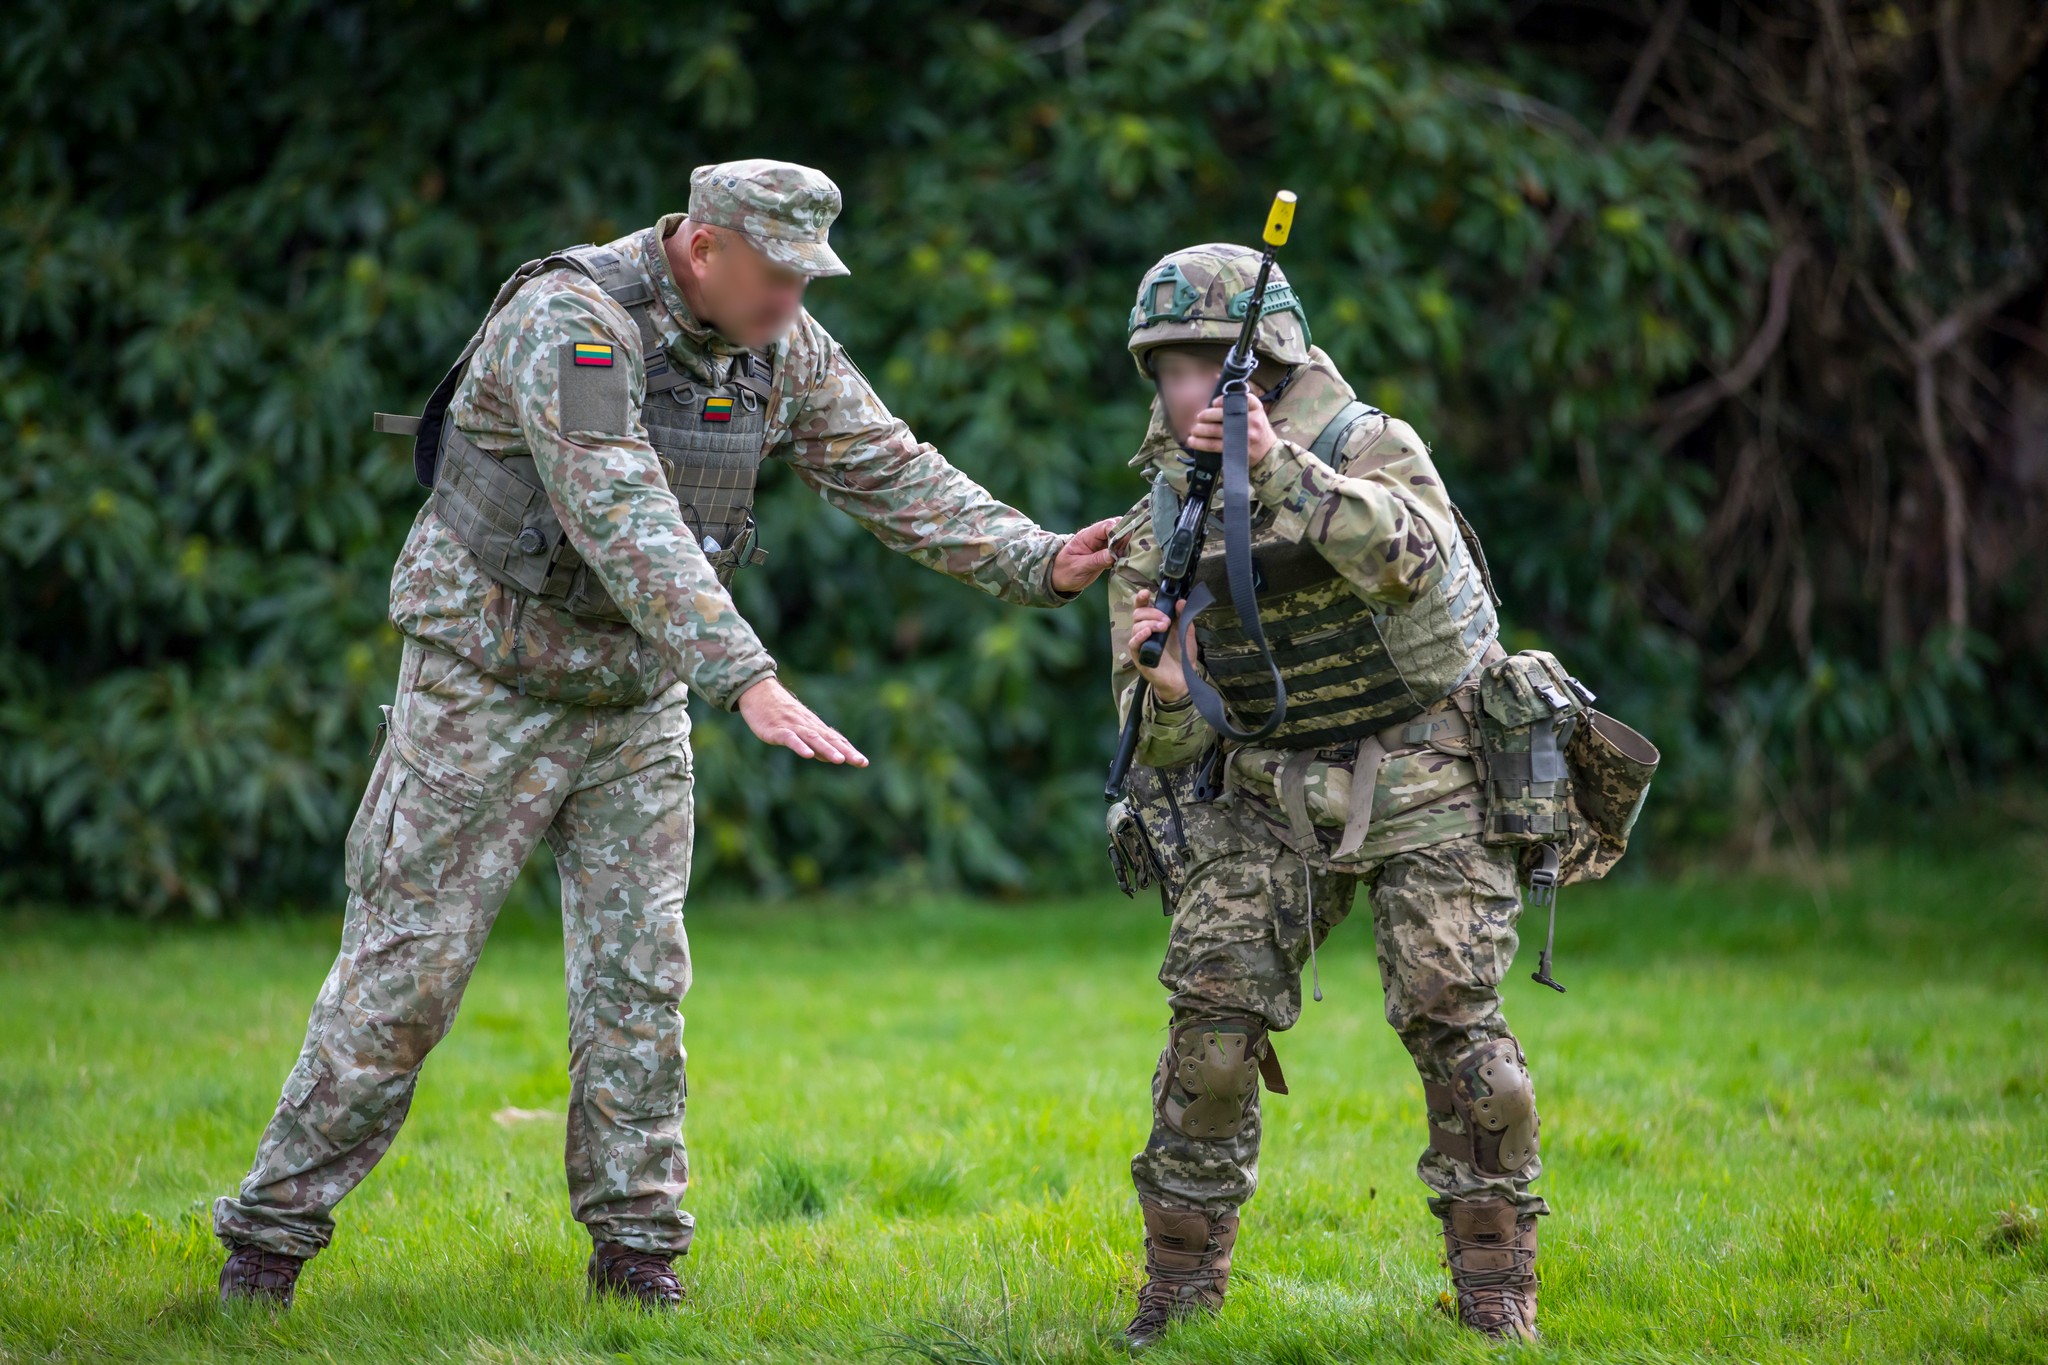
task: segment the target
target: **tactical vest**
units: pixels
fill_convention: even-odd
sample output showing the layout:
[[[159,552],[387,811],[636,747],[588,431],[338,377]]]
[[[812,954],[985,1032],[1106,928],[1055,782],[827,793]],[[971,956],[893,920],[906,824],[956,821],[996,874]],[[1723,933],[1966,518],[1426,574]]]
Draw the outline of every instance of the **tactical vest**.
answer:
[[[433,489],[434,509],[491,578],[576,615],[614,621],[627,619],[566,537],[528,453],[487,451],[444,419],[447,407],[492,318],[533,278],[552,269],[573,268],[586,275],[627,311],[637,325],[647,381],[640,417],[685,521],[724,584],[742,563],[758,564],[767,558],[757,545],[752,508],[759,465],[765,454],[768,401],[776,386],[772,352],[750,352],[734,357],[725,384],[708,386],[672,366],[648,315],[655,291],[618,251],[585,244],[524,264],[499,290],[478,331],[429,401],[416,435],[415,464],[421,483]]]
[[[1312,545],[1280,538],[1270,527],[1254,529],[1253,555],[1258,614],[1288,692],[1285,721],[1260,745],[1297,750],[1330,747],[1418,716],[1471,676],[1499,632],[1496,604],[1471,528],[1454,508],[1457,533],[1445,551],[1446,573],[1426,595],[1401,611],[1374,610]],[[1255,728],[1273,712],[1270,673],[1229,602],[1221,548],[1205,552],[1196,573],[1219,598],[1194,626],[1204,669],[1240,724]],[[1383,415],[1362,403],[1351,400],[1323,427],[1310,449],[1332,466],[1345,437],[1359,421]]]

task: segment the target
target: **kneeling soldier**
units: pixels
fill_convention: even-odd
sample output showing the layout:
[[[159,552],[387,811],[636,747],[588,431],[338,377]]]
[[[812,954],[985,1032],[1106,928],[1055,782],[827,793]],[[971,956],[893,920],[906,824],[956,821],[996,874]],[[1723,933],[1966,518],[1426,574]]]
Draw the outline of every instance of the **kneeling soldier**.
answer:
[[[1493,591],[1477,546],[1414,429],[1358,401],[1325,352],[1311,347],[1305,312],[1277,276],[1257,335],[1248,442],[1258,611],[1288,693],[1284,722],[1256,744],[1223,742],[1191,705],[1178,627],[1157,669],[1137,663],[1140,644],[1170,625],[1151,597],[1192,449],[1222,449],[1222,408],[1210,399],[1257,267],[1256,252],[1214,244],[1170,254],[1144,277],[1127,344],[1159,398],[1135,464],[1154,486],[1117,529],[1111,596],[1114,682],[1120,709],[1146,708],[1129,795],[1110,816],[1120,865],[1142,882],[1157,875],[1173,923],[1160,979],[1170,993],[1171,1025],[1153,1085],[1152,1135],[1132,1166],[1145,1226],[1147,1276],[1127,1338],[1143,1347],[1177,1317],[1221,1305],[1242,1205],[1254,1194],[1261,1127],[1259,1086],[1286,1093],[1272,1038],[1301,1013],[1300,975],[1320,939],[1347,916],[1360,884],[1367,888],[1388,1017],[1420,1071],[1430,1139],[1417,1167],[1441,1224],[1461,1322],[1495,1338],[1533,1338],[1536,1325],[1538,1119],[1530,1071],[1502,1012],[1499,985],[1515,953],[1524,864],[1549,881],[1561,846],[1587,876],[1588,851],[1567,841],[1570,816],[1540,808],[1566,784],[1546,779],[1590,697],[1544,653],[1503,656]],[[1266,659],[1229,604],[1221,533],[1211,533],[1197,576],[1219,598],[1192,626],[1199,669],[1241,728],[1257,727],[1275,710]],[[1482,681],[1529,702],[1500,725],[1481,704]],[[1481,731],[1500,739],[1499,772],[1485,773]],[[1490,805],[1482,776],[1513,794]]]

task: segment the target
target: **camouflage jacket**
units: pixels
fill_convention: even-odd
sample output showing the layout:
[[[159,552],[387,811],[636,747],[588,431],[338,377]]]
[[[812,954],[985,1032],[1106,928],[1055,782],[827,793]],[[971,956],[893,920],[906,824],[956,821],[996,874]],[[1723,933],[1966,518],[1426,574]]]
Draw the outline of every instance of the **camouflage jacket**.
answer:
[[[393,573],[390,617],[402,633],[467,660],[534,695],[592,705],[630,705],[658,695],[677,677],[721,707],[732,708],[745,688],[776,670],[770,654],[735,605],[684,521],[637,415],[646,393],[639,332],[628,313],[580,271],[560,269],[535,277],[492,320],[451,404],[448,419],[486,450],[530,453],[570,541],[629,619],[608,623],[546,606],[487,577],[429,504],[420,511]],[[770,404],[765,450],[895,551],[1010,602],[1046,607],[1065,600],[1051,585],[1052,562],[1064,540],[996,499],[893,417],[839,344],[806,311],[774,346],[776,385]],[[683,215],[609,244],[644,270],[656,294],[651,317],[670,360],[706,383],[720,383],[741,350],[694,317],[673,278],[660,243]],[[560,347],[578,342],[609,343],[630,360],[631,429],[614,437],[562,430],[558,389]]]
[[[1327,421],[1354,396],[1332,361],[1320,349],[1267,413],[1280,443],[1250,470],[1256,531],[1308,540],[1363,600],[1396,612],[1435,586],[1445,571],[1442,549],[1458,534],[1450,500],[1421,437],[1405,422],[1377,413],[1354,425],[1329,464],[1307,450]],[[1147,710],[1136,761],[1167,768],[1193,760],[1221,741],[1188,702],[1162,707],[1142,685],[1127,648],[1136,591],[1156,586],[1160,546],[1153,528],[1153,492],[1121,520],[1111,540],[1118,557],[1109,576],[1112,682],[1121,721],[1138,697]],[[1476,771],[1471,759],[1425,749],[1392,753],[1380,769],[1373,802],[1373,824],[1356,861],[1365,862],[1474,832],[1481,826]],[[1275,782],[1288,750],[1232,746],[1226,774],[1231,788],[1276,811]],[[1185,487],[1183,458],[1156,400],[1149,429],[1130,465],[1178,493]],[[1349,761],[1315,761],[1306,778],[1309,811],[1318,827],[1342,827],[1349,799]],[[1222,526],[1212,519],[1208,543],[1220,545]]]

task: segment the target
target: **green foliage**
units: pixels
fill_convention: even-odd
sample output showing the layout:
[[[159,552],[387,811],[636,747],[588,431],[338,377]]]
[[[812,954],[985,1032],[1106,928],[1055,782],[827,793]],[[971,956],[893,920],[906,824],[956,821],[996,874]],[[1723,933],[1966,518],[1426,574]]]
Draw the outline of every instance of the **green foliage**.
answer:
[[[1778,781],[1784,717],[1804,710],[1844,753],[1910,732],[1906,757],[1971,745],[1961,713],[2000,646],[1896,667],[1831,648],[1819,669],[1781,652],[1735,682],[1703,678],[1698,628],[1653,608],[1658,584],[1697,576],[1717,476],[1658,454],[1643,430],[1657,394],[1729,361],[1752,331],[1773,241],[1760,216],[1715,207],[1676,138],[1596,138],[1611,92],[1602,75],[1535,68],[1487,4],[1218,0],[1078,9],[1067,22],[1031,6],[912,3],[371,5],[300,0],[50,2],[18,14],[3,44],[0,342],[0,862],[18,887],[205,914],[328,895],[371,728],[396,668],[384,582],[419,495],[402,444],[369,433],[368,413],[421,402],[504,274],[548,248],[618,235],[682,205],[690,166],[735,155],[776,155],[825,167],[848,194],[836,241],[855,274],[818,285],[810,302],[912,427],[1006,499],[1060,528],[1126,508],[1146,400],[1120,350],[1127,301],[1144,266],[1176,245],[1252,235],[1275,186],[1297,188],[1304,204],[1287,261],[1317,335],[1362,391],[1425,432],[1487,541],[1518,643],[1547,642],[1670,755],[1652,819],[1714,831],[1730,743],[1757,745]],[[761,515],[773,563],[739,582],[737,598],[805,696],[878,761],[864,774],[825,771],[760,748],[725,716],[700,725],[702,873],[798,889],[856,876],[1008,887],[1097,871],[1100,771],[1111,743],[1100,599],[1057,614],[1018,614],[897,561],[771,467]]]

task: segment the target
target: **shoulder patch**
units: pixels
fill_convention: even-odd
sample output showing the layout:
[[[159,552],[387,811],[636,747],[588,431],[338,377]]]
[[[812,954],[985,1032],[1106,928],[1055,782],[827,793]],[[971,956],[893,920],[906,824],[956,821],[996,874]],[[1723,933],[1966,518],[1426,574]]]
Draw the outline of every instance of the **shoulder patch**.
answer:
[[[605,343],[564,343],[560,348],[558,387],[560,428],[564,433],[577,432],[606,436],[625,435],[629,427],[629,367],[622,363],[615,346]]]

